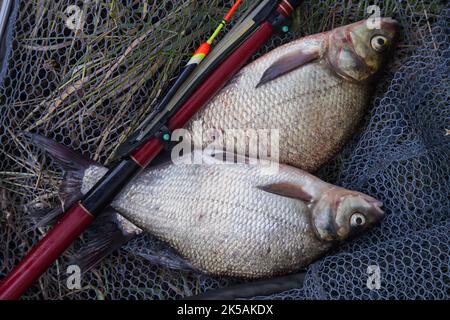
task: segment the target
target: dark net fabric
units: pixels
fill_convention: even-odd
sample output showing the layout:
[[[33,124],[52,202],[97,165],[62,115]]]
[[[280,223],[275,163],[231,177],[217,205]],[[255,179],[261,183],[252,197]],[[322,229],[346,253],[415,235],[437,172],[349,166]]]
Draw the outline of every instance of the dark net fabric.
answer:
[[[106,165],[111,162],[113,152],[157,101],[165,84],[169,82],[199,43],[204,40],[231,5],[233,1],[67,1],[20,1],[7,71],[0,89],[0,211],[0,278],[5,275],[47,230],[34,228],[30,213],[59,205],[58,188],[62,175],[59,167],[46,155],[25,143],[18,135],[21,130],[40,133]],[[359,131],[339,155],[319,172],[319,176],[330,182],[367,193],[383,201],[387,215],[382,224],[366,235],[345,244],[308,267],[304,284],[293,290],[261,298],[300,299],[379,298],[449,298],[450,288],[449,270],[450,186],[449,172],[450,137],[449,84],[449,11],[444,9],[441,1],[380,1],[381,14],[395,17],[403,26],[403,35],[393,59],[379,79],[371,108]],[[68,290],[65,280],[67,264],[72,253],[82,245],[84,240],[79,241],[25,294],[24,299],[172,299],[195,295],[239,282],[235,279],[218,278],[158,267],[142,258],[147,248],[156,245],[151,237],[142,235],[83,276],[81,290]],[[365,1],[321,1],[304,1],[291,32],[286,35],[276,36],[258,54],[262,54],[279,45],[300,36],[319,32],[367,17]],[[380,289],[370,290],[367,285],[369,265],[380,267]],[[66,20],[75,14],[84,16],[81,25]],[[244,1],[241,13],[254,1]]]

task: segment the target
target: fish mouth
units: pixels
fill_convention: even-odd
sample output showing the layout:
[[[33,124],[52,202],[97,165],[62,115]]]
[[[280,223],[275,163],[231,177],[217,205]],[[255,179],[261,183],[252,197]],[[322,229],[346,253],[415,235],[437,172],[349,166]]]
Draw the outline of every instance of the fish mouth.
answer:
[[[370,207],[367,213],[367,215],[373,219],[373,221],[378,221],[384,218],[385,214],[384,210],[382,209],[383,205],[383,202],[377,199],[365,194],[361,194],[362,198],[370,205]]]
[[[399,22],[396,20],[389,17],[383,17],[385,18],[380,18],[381,20],[381,29],[387,30],[388,31],[392,34],[396,34],[400,26]]]
[[[384,218],[385,214],[384,210],[381,209],[381,208],[383,204],[382,202],[380,206],[375,206],[374,211],[375,214],[378,220],[380,220]]]
[[[377,199],[373,198],[369,201],[370,204],[379,208],[381,208],[383,206],[383,202]]]
[[[382,24],[386,24],[388,26],[398,27],[399,26],[399,22],[396,20],[390,17],[382,17],[381,19],[380,17]]]

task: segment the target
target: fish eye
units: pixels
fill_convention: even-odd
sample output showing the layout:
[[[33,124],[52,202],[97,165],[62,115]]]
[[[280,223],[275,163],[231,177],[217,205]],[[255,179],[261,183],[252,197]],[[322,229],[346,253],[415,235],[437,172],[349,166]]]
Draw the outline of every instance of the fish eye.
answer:
[[[355,213],[351,216],[350,221],[350,223],[352,227],[359,227],[364,225],[366,221],[366,219],[364,215],[360,213]]]
[[[379,35],[372,37],[371,41],[371,45],[374,50],[380,52],[384,51],[388,46],[388,40],[386,37]]]

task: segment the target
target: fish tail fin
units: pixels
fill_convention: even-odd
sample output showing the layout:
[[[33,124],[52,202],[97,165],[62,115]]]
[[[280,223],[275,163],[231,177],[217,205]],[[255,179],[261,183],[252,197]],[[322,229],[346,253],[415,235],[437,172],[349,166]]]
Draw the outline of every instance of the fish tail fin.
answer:
[[[36,221],[34,227],[42,227],[50,225],[60,219],[64,212],[76,202],[80,200],[83,195],[81,189],[84,175],[87,168],[100,165],[92,160],[84,157],[63,145],[52,140],[37,134],[27,133],[21,134],[28,139],[31,144],[48,153],[52,159],[56,160],[63,170],[64,174],[63,179],[59,187],[59,196],[62,203],[50,211],[46,210],[31,212],[32,218]],[[130,222],[121,216],[113,209],[113,208],[108,207],[100,216],[96,218],[93,224],[87,229],[85,239],[86,243],[82,247],[72,258],[72,264],[77,264],[84,273],[89,270],[111,253],[122,246],[141,231]]]
[[[59,196],[62,204],[49,211],[43,210],[32,212],[31,215],[36,222],[35,227],[42,227],[50,224],[60,218],[64,211],[67,209],[82,197],[81,188],[83,178],[85,170],[90,166],[94,165],[98,165],[93,161],[84,157],[64,146],[52,140],[37,134],[22,132],[22,136],[28,139],[30,143],[40,149],[45,151],[50,154],[52,158],[56,160],[61,166],[64,172],[63,180],[60,185],[59,190]]]
[[[74,255],[71,260],[71,264],[78,265],[83,273],[89,271],[105,258],[128,242],[134,237],[143,231],[124,218],[111,207],[108,207],[93,223],[86,232],[85,243]]]

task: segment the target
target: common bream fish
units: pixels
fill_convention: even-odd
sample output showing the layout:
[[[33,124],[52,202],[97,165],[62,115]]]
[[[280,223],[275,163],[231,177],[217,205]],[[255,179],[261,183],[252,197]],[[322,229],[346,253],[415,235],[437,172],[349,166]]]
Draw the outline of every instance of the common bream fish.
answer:
[[[279,129],[279,161],[311,172],[316,170],[333,156],[352,135],[364,113],[368,104],[373,76],[380,70],[393,43],[397,32],[397,22],[389,18],[380,18],[379,29],[374,29],[368,20],[337,28],[331,31],[310,36],[289,43],[273,50],[246,66],[188,123],[187,128],[192,130],[194,121],[201,121],[204,129],[216,129],[222,131],[229,129]],[[208,146],[215,140],[211,137],[203,137],[203,141],[196,140],[197,145]],[[236,147],[240,150],[249,151],[249,139]]]
[[[245,163],[231,164],[217,163],[217,159],[205,153],[196,154],[196,159],[202,159],[203,164],[182,163],[191,155],[186,155],[177,163],[147,169],[124,188],[110,205],[121,215],[133,223],[138,229],[124,219],[119,217],[124,237],[137,233],[141,229],[153,235],[173,248],[194,268],[210,274],[248,278],[268,277],[292,272],[306,266],[322,255],[335,244],[365,230],[381,220],[384,214],[380,208],[383,203],[367,195],[329,184],[300,169],[285,165],[274,171],[261,164],[250,165]],[[85,193],[107,172],[106,168],[85,160],[66,148],[40,136],[31,136],[34,143],[46,149],[71,169],[63,186],[63,196]]]

